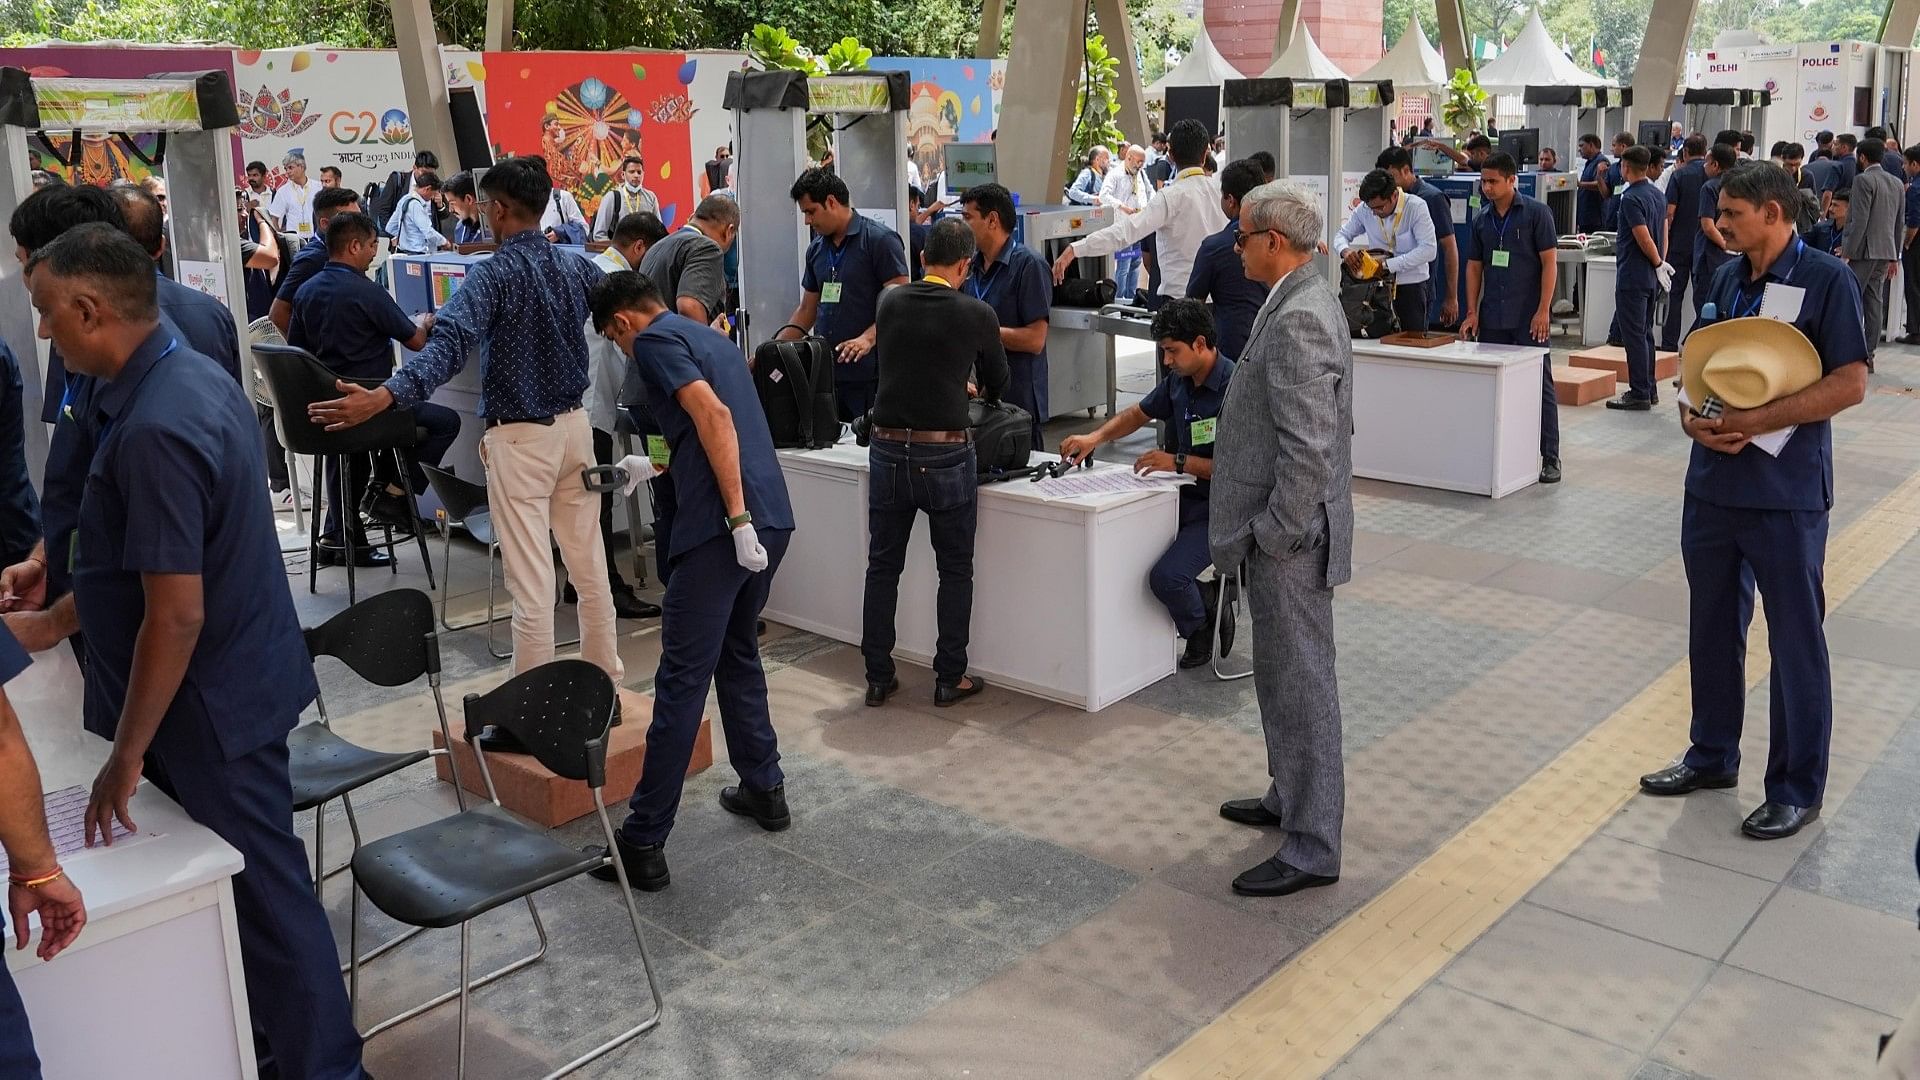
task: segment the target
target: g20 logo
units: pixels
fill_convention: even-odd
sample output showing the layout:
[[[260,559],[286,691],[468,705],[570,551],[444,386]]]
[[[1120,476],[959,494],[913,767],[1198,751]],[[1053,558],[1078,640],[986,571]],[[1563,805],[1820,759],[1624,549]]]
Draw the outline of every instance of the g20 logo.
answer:
[[[336,111],[328,118],[329,134],[339,143],[349,145],[397,145],[411,141],[411,129],[405,110],[395,108],[377,116],[372,111]]]

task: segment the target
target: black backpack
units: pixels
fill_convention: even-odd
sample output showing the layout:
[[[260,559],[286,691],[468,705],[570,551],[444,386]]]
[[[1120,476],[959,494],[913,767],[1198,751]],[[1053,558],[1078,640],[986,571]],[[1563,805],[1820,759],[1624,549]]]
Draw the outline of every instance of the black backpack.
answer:
[[[825,340],[811,337],[792,341],[777,340],[763,343],[754,352],[753,381],[776,448],[818,449],[831,446],[838,441],[840,430],[835,401],[833,354]]]
[[[387,235],[386,228],[402,197],[411,192],[412,171],[393,171],[383,185],[369,184],[362,201],[377,228],[383,235]]]
[[[1028,467],[1034,449],[1031,414],[1020,407],[1003,402],[990,402],[977,398],[969,401],[969,426],[973,433],[978,473],[983,478]]]
[[[1377,339],[1400,330],[1393,306],[1396,285],[1390,275],[1382,274],[1371,279],[1359,279],[1342,263],[1341,270],[1340,303],[1349,323],[1351,337],[1359,339]]]

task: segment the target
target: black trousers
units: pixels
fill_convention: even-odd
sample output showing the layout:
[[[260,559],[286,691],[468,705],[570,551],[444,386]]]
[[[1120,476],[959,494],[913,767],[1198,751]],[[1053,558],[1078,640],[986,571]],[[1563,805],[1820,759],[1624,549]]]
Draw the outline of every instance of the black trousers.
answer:
[[[1428,327],[1429,285],[1425,282],[1406,284],[1398,284],[1395,291],[1394,308],[1402,332],[1417,333],[1426,331]]]
[[[1910,337],[1920,336],[1920,241],[1904,248],[1901,261],[1904,273],[1903,292],[1905,307],[1905,334]]]
[[[966,672],[973,590],[973,563],[977,508],[977,475],[975,451],[971,444],[907,444],[875,439],[870,448],[870,479],[868,512],[869,556],[864,596],[862,648],[868,682],[885,685],[894,678],[895,619],[899,586],[916,517],[923,512],[928,518],[939,583],[936,607],[938,631],[933,667],[938,684],[956,687]]]
[[[1663,351],[1678,351],[1682,332],[1685,327],[1685,314],[1688,309],[1683,300],[1692,282],[1692,274],[1680,272],[1678,267],[1689,267],[1693,261],[1690,253],[1670,253],[1670,262],[1677,268],[1668,293],[1668,304],[1660,336],[1659,349]]]
[[[613,519],[614,495],[610,492],[601,493],[601,504],[599,522],[610,586],[615,592],[630,589],[619,572],[614,540]],[[612,464],[617,460],[614,454],[614,436],[610,433],[594,428],[591,432],[596,461],[604,466]],[[629,529],[641,528],[638,522],[629,522]]]

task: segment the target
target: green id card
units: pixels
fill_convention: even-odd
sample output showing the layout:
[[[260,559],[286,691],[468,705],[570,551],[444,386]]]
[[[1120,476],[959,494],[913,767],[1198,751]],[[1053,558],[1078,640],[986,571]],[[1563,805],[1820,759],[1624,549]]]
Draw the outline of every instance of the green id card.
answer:
[[[1195,446],[1212,445],[1215,439],[1216,418],[1194,419],[1190,424],[1190,445]]]
[[[1507,268],[1510,264],[1510,252],[1503,250],[1495,250],[1490,253],[1490,262],[1492,267],[1497,268]]]
[[[646,440],[646,445],[649,462],[656,468],[665,468],[669,466],[670,453],[668,444],[664,436],[656,435],[647,435]]]
[[[1614,189],[1613,194],[1617,196],[1622,195],[1627,191],[1627,184],[1616,185]]]
[[[1478,194],[1469,196],[1468,204],[1470,210],[1478,210],[1482,204],[1482,198]]]
[[[842,283],[835,281],[822,283],[820,293],[820,302],[827,304],[836,304],[841,301],[842,291]]]

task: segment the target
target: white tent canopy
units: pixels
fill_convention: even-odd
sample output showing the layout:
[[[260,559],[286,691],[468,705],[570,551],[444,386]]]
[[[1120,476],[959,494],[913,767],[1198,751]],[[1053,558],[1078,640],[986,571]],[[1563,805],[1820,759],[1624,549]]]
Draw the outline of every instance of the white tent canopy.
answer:
[[[1147,95],[1162,95],[1168,87],[1221,86],[1226,80],[1242,78],[1242,73],[1221,55],[1211,40],[1203,25],[1197,35],[1192,48],[1180,63],[1147,88]]]
[[[1550,39],[1537,10],[1530,12],[1525,28],[1509,48],[1492,61],[1480,66],[1477,78],[1479,85],[1490,94],[1521,94],[1527,86],[1614,86],[1614,82],[1580,69]]]
[[[1443,60],[1427,39],[1416,15],[1410,15],[1407,28],[1391,50],[1357,79],[1361,81],[1390,81],[1398,94],[1423,94],[1444,87],[1449,81]]]
[[[1262,73],[1262,77],[1325,80],[1348,78],[1347,74],[1332,61],[1320,48],[1307,27],[1303,24],[1298,26],[1292,42],[1286,52],[1279,57]]]

